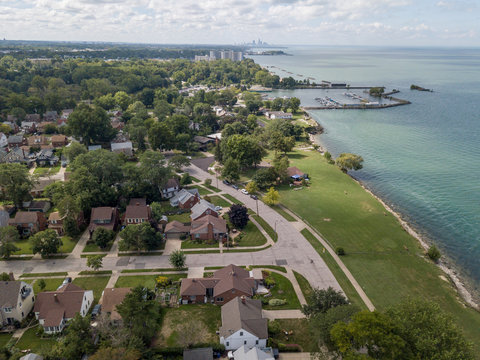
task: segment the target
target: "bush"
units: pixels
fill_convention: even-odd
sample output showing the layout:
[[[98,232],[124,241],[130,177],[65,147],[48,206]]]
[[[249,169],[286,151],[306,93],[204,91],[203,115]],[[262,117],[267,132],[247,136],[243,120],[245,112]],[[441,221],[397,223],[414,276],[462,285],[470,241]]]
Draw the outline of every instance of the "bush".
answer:
[[[345,255],[345,251],[343,247],[337,247],[336,250],[337,255],[341,256]]]
[[[427,252],[427,255],[432,261],[437,262],[441,258],[441,254],[437,247],[435,245],[431,245]]]
[[[190,175],[188,173],[184,173],[181,178],[180,180],[180,184],[183,185],[187,185],[192,183],[192,179]]]
[[[212,179],[209,179],[209,178],[205,180],[204,183],[206,186],[210,186],[212,183]]]
[[[270,288],[276,285],[276,284],[275,280],[271,277],[268,277],[264,279],[264,283],[267,288]]]
[[[279,351],[282,352],[301,352],[302,350],[299,344],[287,344],[279,343],[278,346]]]
[[[282,331],[281,326],[279,322],[274,320],[275,321],[269,321],[268,324],[268,333],[274,335],[278,334]]]
[[[287,303],[287,301],[283,299],[270,299],[268,303],[271,306],[279,306],[283,305]]]
[[[181,234],[183,235],[180,235],[179,239],[180,237],[180,240],[186,240],[187,236],[186,234]]]

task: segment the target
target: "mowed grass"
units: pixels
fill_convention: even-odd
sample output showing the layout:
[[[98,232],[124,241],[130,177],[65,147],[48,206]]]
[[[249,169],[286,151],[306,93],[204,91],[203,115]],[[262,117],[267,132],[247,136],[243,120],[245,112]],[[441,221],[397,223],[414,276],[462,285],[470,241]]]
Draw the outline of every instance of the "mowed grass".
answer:
[[[60,239],[62,240],[62,245],[59,250],[58,252],[61,253],[71,253],[75,246],[78,240],[78,238],[73,238],[69,236],[64,236]]]
[[[430,300],[438,303],[445,311],[453,316],[470,341],[475,343],[476,353],[480,353],[480,314],[474,310],[464,306],[451,284],[441,279],[442,272],[432,263],[424,259],[423,250],[416,239],[409,235],[394,216],[386,211],[379,201],[369,194],[356,182],[333,165],[328,165],[322,155],[314,151],[301,152],[297,151],[289,154],[291,166],[295,166],[310,175],[311,185],[300,191],[294,191],[287,187],[280,188],[281,203],[314,226],[335,248],[340,246],[344,248],[347,254],[342,259],[376,307],[381,310],[393,305],[408,297]]]
[[[181,244],[181,249],[189,249],[208,248],[216,248],[220,247],[218,241],[210,242],[209,243],[205,242],[198,243],[190,240],[183,240]]]
[[[299,285],[307,303],[309,303],[309,300],[311,295],[313,291],[313,289],[308,281],[304,276],[299,273],[295,271],[293,271],[295,277]]]
[[[60,169],[61,165],[59,163],[59,165],[51,167],[36,167],[34,171],[34,174],[39,176],[42,177],[54,175],[58,173]]]
[[[135,287],[140,285],[148,288],[152,290],[155,288],[156,278],[161,275],[134,275],[132,276],[120,276],[117,281],[115,285],[116,288],[123,287]],[[188,274],[162,274],[161,276],[167,277],[173,281],[177,281],[182,278],[186,278]]]
[[[21,350],[26,350],[28,349],[36,353],[45,353],[49,351],[54,345],[58,340],[55,338],[42,338],[36,335],[37,330],[38,332],[38,327],[34,327],[27,330],[22,336],[18,342],[15,346]]]
[[[280,274],[273,272],[269,275],[275,280],[275,285],[270,290],[272,296],[267,298],[268,300],[273,299],[278,299],[287,300],[286,304],[278,306],[263,305],[263,309],[270,310],[300,309],[301,309],[301,306],[297,296],[291,283],[286,277]]]
[[[241,239],[237,242],[238,237],[235,239],[236,245],[240,247],[255,246],[260,246],[266,244],[267,240],[265,237],[253,222],[249,221],[245,227],[245,228],[240,231],[242,232]]]
[[[102,293],[106,286],[110,278],[109,276],[98,276],[94,277],[75,278],[72,283],[78,286],[85,290],[93,290],[94,299],[94,303],[98,302],[100,298]]]
[[[32,246],[28,239],[22,239],[22,240],[14,242],[15,246],[21,250],[19,250],[13,253],[15,255],[19,255],[30,254],[34,253],[32,251],[31,245]]]
[[[229,194],[225,194],[221,195],[223,196],[227,199],[231,201],[232,203],[237,204],[243,205],[244,203],[234,197]]]
[[[279,323],[281,327],[281,332],[271,337],[278,343],[287,344],[296,344],[301,346],[303,352],[318,352],[318,341],[315,337],[309,326],[307,319],[279,319],[274,321]]]
[[[44,280],[46,285],[44,289],[40,289],[39,282],[40,279],[35,280],[33,284],[33,289],[35,294],[38,294],[39,292],[48,291],[55,291],[62,283],[64,279],[65,278],[48,278],[46,279],[42,279]]]
[[[198,185],[188,186],[189,189],[196,188],[201,196],[206,195],[212,194],[212,191],[209,190],[202,186]]]
[[[252,216],[272,239],[275,243],[277,240],[277,236],[274,230],[264,219],[259,216],[255,214],[249,215]]]
[[[183,223],[187,223],[191,222],[190,215],[190,213],[186,212],[185,213],[172,215],[168,215],[168,221],[170,222],[175,220],[180,222]]]
[[[230,203],[221,197],[217,195],[213,195],[215,196],[210,196],[210,202],[216,206],[220,206],[224,208],[227,208],[231,206],[231,203]]]
[[[10,340],[12,336],[12,333],[1,333],[0,336],[0,348],[2,348],[7,345],[7,344]]]

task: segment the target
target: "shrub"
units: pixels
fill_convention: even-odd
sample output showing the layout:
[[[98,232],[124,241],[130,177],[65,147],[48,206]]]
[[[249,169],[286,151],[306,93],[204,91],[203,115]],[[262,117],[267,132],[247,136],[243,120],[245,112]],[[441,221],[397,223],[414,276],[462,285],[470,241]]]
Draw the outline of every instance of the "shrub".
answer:
[[[268,278],[264,279],[264,283],[267,288],[271,288],[271,287],[275,286],[276,282],[275,281],[272,277],[266,277]]]
[[[337,255],[341,256],[345,255],[345,251],[343,247],[337,247],[336,250]]]
[[[274,320],[275,321],[269,321],[268,324],[268,332],[271,334],[275,335],[280,333],[281,331],[281,326],[279,322]]]
[[[192,181],[191,177],[188,173],[184,173],[181,178],[180,180],[180,184],[183,185],[187,185],[192,183]]]
[[[179,239],[180,237],[180,240],[186,240],[187,236],[186,234],[181,234],[183,235],[180,235]]]
[[[271,306],[279,306],[283,305],[287,303],[287,301],[283,299],[270,299],[268,303]]]
[[[168,286],[171,282],[171,281],[168,277],[162,276],[158,276],[156,279],[157,285],[161,287],[165,287]]]
[[[210,186],[212,183],[212,179],[209,179],[209,178],[204,181],[204,182],[206,186]]]
[[[431,245],[427,252],[427,255],[432,261],[437,262],[441,258],[441,254],[437,247],[435,245]]]

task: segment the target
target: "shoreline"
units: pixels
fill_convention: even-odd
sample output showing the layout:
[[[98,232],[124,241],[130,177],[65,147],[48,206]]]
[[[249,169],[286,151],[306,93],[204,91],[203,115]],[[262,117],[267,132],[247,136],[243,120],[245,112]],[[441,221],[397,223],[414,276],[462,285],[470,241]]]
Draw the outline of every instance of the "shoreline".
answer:
[[[455,287],[459,295],[467,305],[480,312],[479,297],[475,290],[469,289],[468,281],[464,280],[469,278],[466,275],[462,276],[460,270],[455,268],[455,262],[449,258],[444,254],[442,254],[442,259],[435,265],[447,275]],[[350,174],[347,174],[356,182],[368,193],[381,203],[384,208],[389,212],[398,220],[402,227],[406,232],[417,240],[422,248],[423,248],[426,252],[431,244],[421,236],[417,230],[405,220],[401,213],[396,211],[381,198],[359,180],[354,177]],[[320,142],[318,138],[321,134],[313,135],[309,133],[309,138],[312,143],[319,146],[318,151],[323,154],[327,150]],[[320,123],[316,121],[310,113],[302,108],[309,118],[313,120],[323,127]]]

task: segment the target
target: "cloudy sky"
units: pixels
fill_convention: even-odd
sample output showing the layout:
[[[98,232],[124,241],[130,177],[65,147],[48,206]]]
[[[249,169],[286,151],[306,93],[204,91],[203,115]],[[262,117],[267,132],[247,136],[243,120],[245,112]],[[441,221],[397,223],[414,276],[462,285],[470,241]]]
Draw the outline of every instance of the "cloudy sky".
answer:
[[[35,40],[103,41],[155,43],[194,43],[229,44],[245,42],[260,38],[270,43],[279,44],[358,45],[380,45],[480,46],[480,0],[0,0],[0,38]]]

